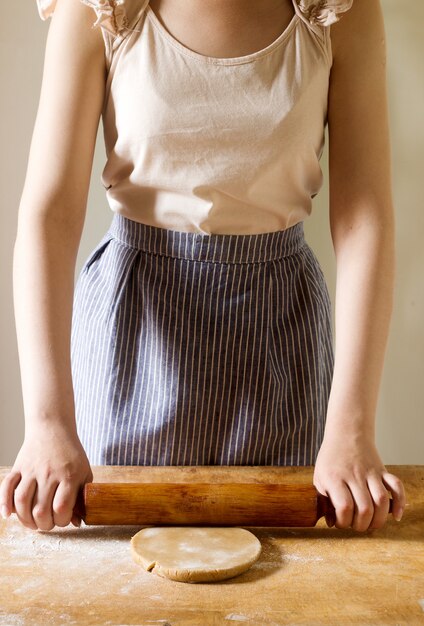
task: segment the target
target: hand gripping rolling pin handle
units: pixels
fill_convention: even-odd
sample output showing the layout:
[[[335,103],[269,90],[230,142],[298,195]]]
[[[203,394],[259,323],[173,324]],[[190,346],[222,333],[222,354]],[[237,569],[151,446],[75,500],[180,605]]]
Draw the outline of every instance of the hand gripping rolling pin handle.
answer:
[[[74,512],[88,525],[159,525],[234,526],[313,527],[321,517],[329,513],[335,517],[335,511],[330,499],[319,493],[312,484],[257,483],[168,483],[164,482],[136,483],[91,483],[85,484],[78,494]],[[389,512],[391,512],[393,502],[391,498]]]

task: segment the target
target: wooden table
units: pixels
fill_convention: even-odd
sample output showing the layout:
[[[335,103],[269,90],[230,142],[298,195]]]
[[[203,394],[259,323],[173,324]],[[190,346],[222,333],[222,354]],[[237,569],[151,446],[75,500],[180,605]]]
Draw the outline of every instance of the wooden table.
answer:
[[[424,466],[385,466],[404,482],[408,505],[400,523],[390,515],[383,529],[363,532],[346,529],[328,528],[323,517],[313,528],[249,528],[262,542],[261,558],[246,572],[232,579],[215,583],[188,584],[167,580],[145,571],[133,561],[130,552],[130,538],[143,526],[106,526],[56,527],[50,531],[35,531],[22,526],[15,514],[1,522],[0,624],[4,626],[25,625],[47,626],[60,624],[166,626],[310,626],[379,625],[416,626],[424,624]],[[237,467],[204,467],[198,479],[199,466],[168,467],[93,466],[94,482],[134,482],[163,480],[167,482],[180,482],[196,480],[242,482],[255,481],[256,467],[243,467],[243,477]],[[272,467],[267,468],[268,481],[312,483],[313,467]],[[0,481],[11,468],[1,467]]]

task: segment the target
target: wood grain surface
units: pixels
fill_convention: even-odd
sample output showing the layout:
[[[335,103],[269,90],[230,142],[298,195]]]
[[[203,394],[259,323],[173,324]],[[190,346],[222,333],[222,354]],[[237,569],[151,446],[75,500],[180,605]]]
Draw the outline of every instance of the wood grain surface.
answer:
[[[89,482],[80,490],[73,512],[88,525],[114,525],[231,526],[314,527],[319,518],[331,512],[335,513],[330,499],[318,492],[313,484],[273,482],[230,482],[226,480],[217,482],[165,482],[161,480],[149,482]],[[392,510],[393,499],[389,503],[389,514]]]
[[[26,625],[47,626],[60,624],[166,626],[296,626],[347,625],[378,626],[382,625],[415,626],[424,625],[424,466],[385,465],[404,482],[408,506],[400,523],[396,522],[391,514],[382,529],[363,532],[346,529],[328,528],[323,518],[312,528],[248,527],[261,540],[262,552],[258,561],[244,574],[222,582],[190,584],[163,579],[147,572],[131,559],[130,539],[143,526],[108,526],[56,527],[50,531],[34,531],[23,526],[14,514],[7,520],[0,520],[0,622],[2,626]],[[277,482],[307,484],[312,483],[313,467],[182,466],[172,467],[93,466],[94,482]],[[1,467],[0,482],[11,468]]]

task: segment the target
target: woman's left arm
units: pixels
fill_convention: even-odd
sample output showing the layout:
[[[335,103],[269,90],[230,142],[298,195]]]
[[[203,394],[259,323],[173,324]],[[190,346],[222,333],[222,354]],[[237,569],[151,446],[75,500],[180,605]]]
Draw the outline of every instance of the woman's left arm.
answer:
[[[329,495],[336,511],[336,519],[326,522],[339,528],[353,527],[356,531],[382,527],[386,520],[389,508],[388,489],[392,492],[395,518],[402,513],[405,506],[405,493],[401,481],[386,470],[375,446],[375,415],[393,304],[395,268],[395,232],[391,176],[391,161],[386,83],[386,48],[384,22],[379,0],[354,0],[352,8],[331,26],[333,61],[330,78],[328,109],[330,192],[330,229],[336,257],[337,272],[335,309],[336,325],[335,363],[323,441],[315,465],[314,484],[321,493]]]

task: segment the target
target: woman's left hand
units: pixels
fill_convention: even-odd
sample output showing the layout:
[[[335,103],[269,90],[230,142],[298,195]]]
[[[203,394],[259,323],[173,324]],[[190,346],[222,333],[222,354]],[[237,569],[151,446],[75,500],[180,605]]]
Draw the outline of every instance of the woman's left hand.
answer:
[[[330,435],[324,438],[316,460],[313,480],[313,484],[320,493],[329,497],[334,507],[336,516],[329,513],[325,516],[327,525],[339,528],[352,528],[358,531],[381,528],[386,522],[389,510],[389,490],[392,494],[393,500],[392,514],[399,522],[406,504],[404,487],[400,479],[387,471],[379,455],[374,442],[367,437],[350,436],[345,431],[339,435]]]

